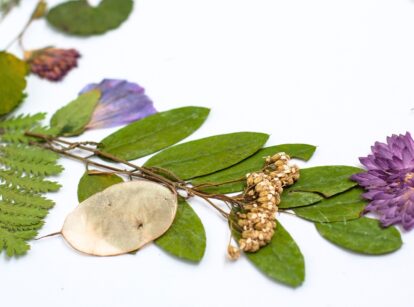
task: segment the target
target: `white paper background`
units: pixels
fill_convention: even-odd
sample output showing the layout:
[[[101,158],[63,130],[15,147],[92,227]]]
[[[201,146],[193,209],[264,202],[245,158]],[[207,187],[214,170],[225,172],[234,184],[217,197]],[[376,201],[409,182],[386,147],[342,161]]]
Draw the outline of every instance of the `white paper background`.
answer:
[[[27,35],[26,46],[34,48],[52,44],[61,47],[76,47],[83,55],[78,67],[61,83],[53,84],[31,76],[28,81],[28,98],[18,112],[48,111],[49,115],[74,98],[84,85],[106,78],[124,78],[144,85],[159,111],[186,105],[208,106],[212,109],[210,119],[187,140],[223,133],[248,130],[271,133],[268,145],[290,142],[302,142],[318,145],[317,153],[307,165],[343,164],[358,165],[358,157],[367,154],[371,145],[391,134],[412,131],[414,99],[414,1],[406,0],[208,0],[143,0],[135,2],[135,9],[127,22],[119,29],[102,36],[86,39],[69,37],[54,31],[43,21],[35,22]],[[243,257],[234,264],[226,260],[225,251],[229,234],[226,224],[215,211],[203,203],[193,200],[192,205],[202,219],[206,229],[208,241],[205,257],[199,265],[189,264],[172,258],[155,246],[148,246],[137,254],[108,258],[98,258],[81,255],[69,248],[59,236],[34,242],[28,256],[17,260],[0,257],[0,306],[122,307],[127,306],[383,306],[412,306],[414,232],[403,234],[404,247],[395,254],[381,257],[360,256],[339,249],[320,237],[312,224],[290,216],[279,217],[300,246],[306,261],[306,280],[302,288],[292,289],[269,280],[260,273]],[[48,217],[41,235],[59,230],[65,217],[77,204],[76,192],[78,180],[84,170],[82,164],[64,159],[65,172],[58,179],[63,186],[60,192],[51,196],[57,204]],[[0,49],[4,46],[22,26],[36,1],[25,0],[0,26]],[[82,136],[82,140],[99,140],[113,130],[90,131]]]

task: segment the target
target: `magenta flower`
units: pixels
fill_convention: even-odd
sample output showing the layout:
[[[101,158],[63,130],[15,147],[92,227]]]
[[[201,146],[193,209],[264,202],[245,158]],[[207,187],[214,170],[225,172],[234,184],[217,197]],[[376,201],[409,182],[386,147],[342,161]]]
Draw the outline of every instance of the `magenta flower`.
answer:
[[[377,212],[380,216],[381,224],[386,227],[394,224],[401,223],[404,229],[409,230],[414,228],[414,142],[409,132],[404,135],[394,135],[387,138],[387,143],[376,142],[372,148],[372,153],[366,157],[360,158],[361,163],[367,168],[367,172],[356,174],[351,177],[368,191],[362,196],[371,201],[364,210],[367,212]]]
[[[62,80],[67,73],[73,68],[77,67],[77,61],[80,56],[79,52],[74,49],[61,49],[50,47],[45,48],[27,52],[25,54],[25,58],[30,67],[31,72],[39,76],[39,77],[48,79],[50,81],[58,81]]]
[[[153,103],[145,93],[145,89],[135,83],[132,83],[125,80],[109,79],[105,79],[98,84],[93,83],[88,85],[83,88],[80,94],[92,90],[97,89],[101,91],[101,97],[93,113],[92,118],[86,127],[88,129],[103,128],[112,127],[129,123],[143,118],[157,112],[153,105]]]

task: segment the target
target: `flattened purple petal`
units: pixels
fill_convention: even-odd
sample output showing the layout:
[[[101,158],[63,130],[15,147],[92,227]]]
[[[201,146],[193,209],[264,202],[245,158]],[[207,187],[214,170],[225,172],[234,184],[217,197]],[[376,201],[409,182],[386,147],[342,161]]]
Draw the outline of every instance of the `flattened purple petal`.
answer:
[[[129,82],[125,80],[111,79],[105,79],[98,84],[90,84],[83,88],[80,93],[82,93],[95,89],[101,90],[101,97],[89,123],[86,128],[91,129],[112,127],[122,125],[144,118],[157,112],[151,100],[145,93],[144,88],[137,84]]]

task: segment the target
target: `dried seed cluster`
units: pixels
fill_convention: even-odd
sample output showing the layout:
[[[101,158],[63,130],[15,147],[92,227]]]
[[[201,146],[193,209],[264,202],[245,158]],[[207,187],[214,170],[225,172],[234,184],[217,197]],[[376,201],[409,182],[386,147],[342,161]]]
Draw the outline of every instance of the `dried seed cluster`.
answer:
[[[277,213],[280,202],[280,196],[283,191],[283,187],[293,184],[299,177],[299,168],[295,165],[289,165],[290,158],[286,153],[281,152],[267,158],[262,172],[257,172],[246,175],[247,179],[247,187],[245,191],[244,196],[246,203],[243,207],[243,211],[238,213],[238,224],[242,229],[241,238],[239,242],[240,249],[246,252],[255,252],[270,242],[273,236],[276,225],[276,219],[275,214]]]

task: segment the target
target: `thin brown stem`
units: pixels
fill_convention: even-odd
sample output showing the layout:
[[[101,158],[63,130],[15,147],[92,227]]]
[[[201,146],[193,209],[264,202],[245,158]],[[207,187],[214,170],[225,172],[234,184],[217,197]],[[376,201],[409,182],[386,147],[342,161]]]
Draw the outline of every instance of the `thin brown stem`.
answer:
[[[64,156],[83,162],[87,167],[91,165],[105,171],[93,170],[86,169],[93,174],[114,173],[128,176],[130,179],[135,178],[139,178],[157,182],[164,185],[176,193],[179,189],[187,192],[187,198],[195,196],[199,197],[208,203],[224,217],[228,220],[230,215],[211,200],[215,199],[224,202],[230,210],[234,207],[242,207],[242,201],[223,194],[210,194],[190,186],[183,180],[168,170],[155,167],[141,167],[130,162],[90,146],[96,146],[98,143],[90,142],[70,142],[61,138],[33,132],[26,132],[25,135],[42,140],[44,142],[32,142],[32,144],[52,151]],[[132,169],[124,169],[91,160],[95,156],[104,158],[124,165]],[[85,157],[72,152],[77,149],[92,153]],[[176,181],[173,181],[157,173],[165,174]]]

